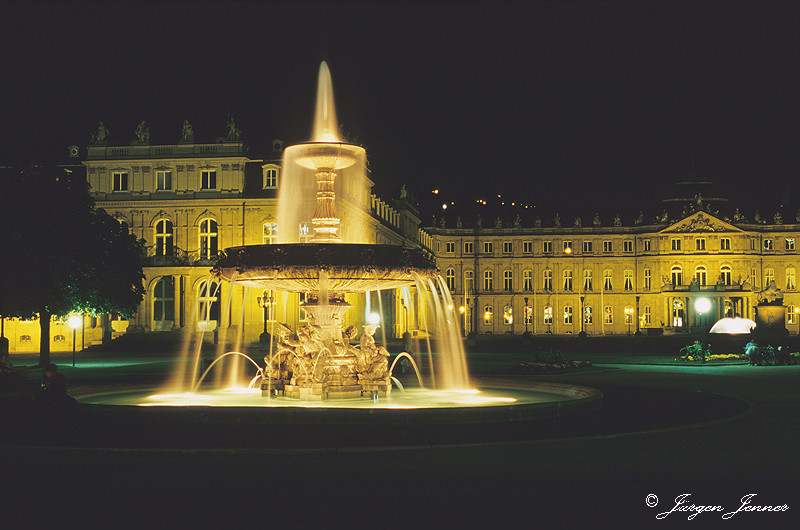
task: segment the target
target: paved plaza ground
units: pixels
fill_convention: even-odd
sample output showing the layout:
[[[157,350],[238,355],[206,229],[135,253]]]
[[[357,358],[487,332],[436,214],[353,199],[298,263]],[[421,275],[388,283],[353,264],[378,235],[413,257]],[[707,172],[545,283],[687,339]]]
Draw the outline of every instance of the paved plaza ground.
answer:
[[[624,527],[789,528],[800,522],[800,454],[800,366],[752,367],[744,364],[680,365],[670,353],[630,349],[623,352],[568,352],[564,357],[593,361],[593,369],[530,375],[512,374],[512,367],[531,358],[526,351],[472,351],[469,355],[470,372],[480,385],[498,386],[550,382],[584,385],[606,393],[607,410],[587,419],[564,423],[543,422],[539,427],[491,441],[456,440],[395,444],[329,444],[323,439],[312,447],[275,447],[267,437],[229,446],[208,447],[201,443],[162,447],[111,446],[102,442],[72,446],[47,441],[3,435],[0,511],[9,528],[35,528],[50,524],[93,527],[210,528],[246,524],[303,528],[408,527],[527,528]],[[71,353],[53,355],[69,382],[71,394],[159,384],[171,368],[172,357],[162,352],[94,352],[79,353],[77,367],[71,367]],[[690,512],[675,512],[658,521],[657,515],[672,508],[680,494],[690,494],[685,504],[722,506],[725,512],[701,513],[689,521]],[[724,521],[721,514],[737,510],[746,494],[756,494],[750,504],[790,507],[784,512],[739,513]],[[34,366],[36,357],[14,356],[16,366]],[[2,400],[3,410],[19,406],[19,396]],[[155,433],[169,425],[145,425]],[[41,373],[30,367],[27,378],[34,379]],[[247,425],[238,425],[237,432],[247,432]]]

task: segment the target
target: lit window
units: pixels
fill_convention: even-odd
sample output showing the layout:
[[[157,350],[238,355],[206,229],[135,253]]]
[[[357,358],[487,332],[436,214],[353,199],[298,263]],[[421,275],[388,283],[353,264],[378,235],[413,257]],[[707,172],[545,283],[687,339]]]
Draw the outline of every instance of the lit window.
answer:
[[[116,171],[112,173],[112,191],[116,192],[128,190],[128,173],[126,172]]]
[[[790,324],[795,324],[796,322],[796,310],[795,306],[791,305],[790,304],[787,308],[787,322]]]
[[[455,272],[453,268],[448,268],[446,272],[446,283],[447,287],[451,293],[455,292]]]
[[[212,190],[217,188],[216,178],[217,174],[216,170],[201,170],[201,190]]]
[[[172,171],[166,170],[157,170],[156,173],[156,187],[157,191],[167,191],[172,189]]]
[[[628,269],[624,271],[624,291],[633,291],[633,270]]]
[[[682,269],[678,266],[673,266],[671,270],[671,282],[673,286],[682,286]]]
[[[720,250],[730,250],[730,242],[731,242],[730,238],[721,238],[720,241]]]
[[[263,244],[273,244],[277,242],[277,230],[278,228],[276,223],[268,222],[263,225]]]
[[[766,268],[764,272],[764,286],[765,288],[769,288],[771,284],[771,282],[775,282],[775,274],[774,269],[770,268]]]
[[[468,292],[474,292],[474,276],[473,271],[469,270],[464,272],[465,288]]]
[[[529,306],[525,306],[524,309],[525,320],[525,324],[532,324],[532,322],[533,308]]]
[[[545,254],[549,254],[552,253],[552,241],[543,241],[543,248],[542,252]]]
[[[704,251],[706,248],[706,242],[705,238],[696,238],[695,241],[696,245],[696,249],[694,250],[700,251]]]
[[[645,239],[642,241],[643,245],[643,251],[646,252],[650,252],[651,250],[651,240],[649,239]]]
[[[785,250],[795,250],[795,240],[792,238],[786,238],[785,241]]]
[[[155,226],[155,256],[172,256],[173,252],[173,225],[169,220],[163,219],[157,222]]]
[[[572,241],[564,241],[563,244],[564,253],[568,254],[572,253]]]
[[[491,242],[484,242],[484,253],[489,254],[493,253],[493,243]]]
[[[772,251],[774,248],[773,240],[771,239],[764,239],[763,244],[763,250],[768,251]]]
[[[543,314],[544,324],[548,325],[552,324],[553,320],[553,308],[550,306],[546,306],[544,309]]]
[[[644,270],[644,290],[648,292],[651,288],[652,284],[652,272],[650,268]]]
[[[204,219],[200,224],[200,259],[209,259],[217,256],[218,252],[218,238],[217,223],[212,219]]]
[[[523,290],[529,292],[533,290],[532,285],[532,270],[523,270]]]
[[[583,272],[583,291],[593,291],[593,273],[591,269],[585,269]]]
[[[484,307],[484,324],[487,325],[491,325],[493,320],[493,307],[488,305]]]
[[[455,253],[455,242],[447,242],[446,245],[446,252],[449,253]]]
[[[603,241],[603,252],[606,253],[611,253],[612,251],[612,241]]]
[[[582,248],[583,253],[592,253],[593,249],[592,248],[592,241],[583,241]]]
[[[504,291],[509,292],[513,291],[513,278],[511,270],[507,270],[503,272],[504,279]]]
[[[484,273],[484,291],[489,292],[493,290],[493,272],[490,270],[486,270]]]
[[[464,248],[463,252],[466,254],[472,254],[473,252],[473,242],[464,242]]]
[[[523,244],[523,253],[532,253],[533,244],[532,241],[524,241]]]
[[[613,314],[612,307],[610,306],[605,306],[604,311],[604,320],[605,324],[613,324]]]
[[[278,186],[279,169],[274,166],[264,166],[263,171],[263,188],[268,189],[277,188]]]
[[[795,275],[795,268],[791,267],[786,269],[786,290],[793,290],[796,288]]]
[[[723,265],[720,269],[720,282],[722,285],[729,286],[732,284],[732,271],[731,267],[727,265]]]
[[[671,250],[674,251],[680,251],[681,249],[681,240],[679,239],[671,239]]]
[[[307,223],[300,223],[298,227],[299,233],[299,239],[301,243],[307,243],[310,237],[310,231]],[[438,247],[438,242],[437,245]]]
[[[504,324],[509,325],[513,324],[513,311],[512,307],[508,305],[504,307],[503,314],[503,318]]]
[[[593,313],[592,308],[591,306],[588,306],[584,307],[584,324],[592,324],[593,322]]]
[[[543,270],[543,291],[553,291],[553,277],[552,270]]]
[[[609,291],[613,290],[612,281],[612,271],[608,269],[603,271],[603,288],[605,291]]]
[[[573,274],[571,270],[563,270],[563,287],[564,291],[572,291],[573,285]]]
[[[629,240],[627,240],[623,242],[623,251],[626,253],[632,253],[633,251],[633,241]]]
[[[162,276],[156,283],[154,287],[153,298],[153,320],[158,322],[167,321],[174,321],[174,280],[172,276]]]
[[[572,306],[568,306],[570,305],[564,307],[564,324],[572,324],[573,322],[573,310]]]
[[[513,247],[512,242],[504,242],[503,245],[503,252],[507,254],[509,254],[513,252]]]

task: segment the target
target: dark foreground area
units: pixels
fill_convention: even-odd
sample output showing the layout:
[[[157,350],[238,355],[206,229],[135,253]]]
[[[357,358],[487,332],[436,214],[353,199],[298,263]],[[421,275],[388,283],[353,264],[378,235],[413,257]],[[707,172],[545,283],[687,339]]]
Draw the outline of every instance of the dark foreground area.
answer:
[[[44,525],[128,528],[202,528],[239,526],[414,527],[572,528],[579,524],[602,528],[672,526],[790,528],[800,522],[800,457],[797,444],[800,426],[800,366],[752,367],[744,365],[674,366],[665,357],[620,353],[615,364],[612,352],[582,356],[596,363],[591,370],[527,376],[504,376],[520,358],[516,353],[489,351],[470,354],[471,371],[484,386],[523,386],[538,382],[578,384],[602,391],[603,408],[568,417],[526,421],[483,421],[470,425],[456,425],[446,419],[422,423],[348,422],[333,418],[308,422],[263,420],[249,411],[116,411],[84,406],[63,415],[33,411],[24,393],[3,396],[0,505],[4,528],[37,528]],[[170,370],[168,357],[144,358],[116,353],[85,360],[75,368],[64,367],[72,394],[155,385]],[[690,494],[685,504],[719,505],[732,513],[751,492],[751,504],[789,506],[786,512],[741,512],[724,521],[719,513],[674,512],[657,521],[657,514],[671,510],[680,494]],[[37,370],[29,370],[28,378],[35,381]]]

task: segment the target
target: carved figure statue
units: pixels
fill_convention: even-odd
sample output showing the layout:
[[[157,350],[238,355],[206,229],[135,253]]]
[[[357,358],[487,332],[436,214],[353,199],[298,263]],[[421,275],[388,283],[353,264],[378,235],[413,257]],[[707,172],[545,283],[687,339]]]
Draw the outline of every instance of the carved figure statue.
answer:
[[[520,228],[521,226],[521,217],[518,213],[515,217],[514,222],[514,227],[516,228]]]
[[[782,305],[784,294],[778,289],[774,280],[771,280],[765,290],[761,291],[758,295],[758,301],[759,305]]]
[[[574,226],[577,227],[581,227],[582,225],[582,220],[580,216],[579,216],[575,218],[574,222]]]
[[[236,126],[233,116],[229,114],[228,116],[227,127],[228,130],[227,135],[227,141],[239,141],[241,136],[241,131]]]
[[[181,138],[181,142],[186,143],[194,143],[194,134],[193,127],[188,120],[185,120],[182,127]]]
[[[482,218],[479,214],[476,219],[476,225],[475,223],[476,228],[482,228]]]
[[[458,216],[456,220],[456,227],[459,228],[463,228],[463,225],[462,220],[460,216]]]
[[[601,220],[599,214],[600,213],[596,213],[593,220],[593,224],[596,228],[597,227],[601,226]]]
[[[502,220],[499,215],[495,219],[495,228],[502,228]]]
[[[736,208],[733,215],[733,221],[736,222],[743,222],[746,220],[744,216],[745,215],[742,215],[738,208]]]
[[[145,121],[143,120],[137,127],[135,131],[136,141],[140,144],[148,144],[150,140],[150,130]]]
[[[542,226],[542,222],[539,216],[537,216],[534,222],[534,226],[537,228],[541,228]]]
[[[638,217],[635,219],[635,223],[636,225],[640,225],[644,223],[644,215],[643,211],[640,210]]]
[[[556,227],[560,227],[561,225],[560,215],[557,213],[556,212],[554,219],[554,226]]]
[[[779,225],[783,224],[782,216],[780,212],[781,211],[777,211],[774,216],[773,221],[774,219],[774,224]]]
[[[92,133],[90,143],[92,145],[105,145],[109,136],[109,132],[102,121],[99,121],[97,131]]]
[[[403,184],[400,189],[400,194],[399,198],[402,199],[406,199],[407,197],[407,188],[405,184]]]
[[[614,219],[613,223],[615,227],[617,227],[622,226],[622,222],[620,216],[617,214]]]
[[[358,359],[358,371],[360,376],[373,380],[384,379],[388,376],[388,361],[389,353],[385,348],[377,346],[374,339],[374,334],[378,326],[375,324],[366,324],[360,339],[360,353],[357,355]]]

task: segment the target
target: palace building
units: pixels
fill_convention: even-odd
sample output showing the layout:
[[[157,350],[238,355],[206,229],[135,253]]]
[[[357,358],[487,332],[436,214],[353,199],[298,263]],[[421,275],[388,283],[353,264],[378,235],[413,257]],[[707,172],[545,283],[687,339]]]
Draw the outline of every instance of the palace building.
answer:
[[[684,207],[680,215],[664,215],[647,225],[642,219],[627,227],[618,219],[604,225],[597,216],[591,224],[541,226],[541,221],[525,227],[519,218],[509,225],[498,217],[492,226],[421,226],[418,207],[404,186],[398,198],[388,202],[373,194],[370,175],[336,201],[345,234],[350,220],[359,219],[364,242],[422,247],[434,253],[440,271],[461,316],[463,334],[558,334],[617,335],[634,333],[665,334],[701,331],[726,315],[752,318],[758,293],[774,283],[785,294],[786,325],[791,335],[799,333],[797,278],[800,220],[786,224],[777,215],[772,222],[719,215],[713,207],[726,199],[703,201],[698,195],[666,200]],[[97,206],[114,216],[143,241],[147,251],[144,266],[146,295],[139,310],[130,320],[85,318],[79,341],[80,348],[127,333],[170,333],[198,326],[210,339],[253,346],[276,321],[295,327],[304,322],[303,295],[271,292],[247,293],[244,287],[208,280],[218,252],[227,247],[276,243],[278,230],[298,230],[301,242],[309,227],[277,227],[278,192],[282,185],[281,162],[285,144],[275,139],[266,153],[251,153],[231,119],[227,136],[212,143],[197,143],[187,121],[177,143],[150,145],[149,129],[141,123],[130,145],[108,145],[108,132],[101,123],[81,161],[78,148],[71,148],[72,164],[81,163]],[[353,307],[346,316],[346,324],[362,324],[370,313],[380,311],[386,338],[423,334],[418,308],[409,311],[396,291],[347,296]],[[4,331],[12,352],[36,351],[39,342],[37,322],[5,319]],[[71,349],[65,322],[55,321],[50,333],[53,352]],[[699,297],[710,300],[710,309],[701,314],[694,306]]]

